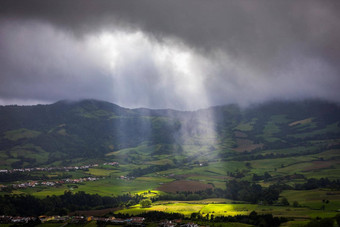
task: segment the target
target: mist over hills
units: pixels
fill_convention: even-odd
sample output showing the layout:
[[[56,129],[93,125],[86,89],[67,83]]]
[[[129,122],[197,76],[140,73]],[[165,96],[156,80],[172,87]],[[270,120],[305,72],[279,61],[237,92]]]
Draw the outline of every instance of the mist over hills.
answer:
[[[90,162],[94,160],[114,160],[118,159],[122,162],[138,162],[138,157],[157,155],[167,155],[177,162],[185,159],[198,160],[210,160],[250,156],[262,151],[281,148],[292,148],[302,146],[313,146],[319,148],[339,147],[340,143],[340,108],[338,104],[314,100],[290,102],[276,101],[249,107],[244,109],[234,105],[218,106],[195,111],[159,110],[142,108],[136,109],[128,109],[108,102],[93,100],[85,100],[74,102],[64,100],[48,105],[22,106],[0,106],[0,168],[13,168],[30,167],[46,165],[68,165],[79,162]]]

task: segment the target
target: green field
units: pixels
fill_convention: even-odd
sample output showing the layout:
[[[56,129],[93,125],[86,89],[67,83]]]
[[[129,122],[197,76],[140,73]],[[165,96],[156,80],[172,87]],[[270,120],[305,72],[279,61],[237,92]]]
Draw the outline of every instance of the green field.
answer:
[[[0,125],[7,126],[0,129],[0,164],[2,178],[0,195],[11,195],[27,194],[42,198],[53,195],[62,195],[66,191],[76,192],[83,191],[89,194],[98,194],[102,196],[116,196],[126,194],[137,194],[157,201],[148,209],[138,205],[127,207],[139,201],[120,203],[122,213],[135,214],[150,211],[178,212],[187,216],[195,212],[205,215],[223,216],[228,215],[248,214],[252,211],[263,214],[296,218],[284,226],[298,226],[306,223],[306,219],[318,217],[334,217],[340,208],[340,197],[339,186],[337,182],[324,186],[317,185],[310,190],[296,190],[308,188],[304,184],[310,180],[327,178],[331,181],[340,179],[340,109],[338,104],[310,101],[293,103],[287,102],[275,102],[247,108],[242,108],[232,105],[213,107],[209,109],[194,111],[127,109],[109,103],[91,100],[68,104],[61,103],[34,107],[12,107],[6,110],[2,116],[10,116],[14,114],[18,119],[0,119]],[[19,184],[34,181],[64,182],[86,177],[95,177],[97,181],[88,181],[80,183],[65,183],[55,186],[41,186],[22,188]],[[50,170],[32,169],[36,167],[64,167],[92,165],[77,170],[55,169]],[[287,199],[290,205],[281,206],[283,197]],[[4,169],[17,170],[6,176]],[[54,110],[64,113],[61,118],[55,115]],[[164,199],[181,201],[158,201],[158,196]],[[222,197],[199,201],[198,198]],[[245,180],[247,187],[239,189],[236,185],[244,185]],[[225,198],[240,200],[242,194],[243,201],[236,201]],[[257,195],[252,195],[252,191],[259,191]],[[117,162],[112,166],[106,163]],[[231,193],[233,185],[237,188]],[[195,188],[202,191],[195,193]],[[192,199],[198,201],[182,201]],[[30,108],[35,109],[34,115]],[[252,186],[254,190],[248,190]]]
[[[236,127],[235,128],[236,130],[245,131],[251,131],[253,129],[253,125],[254,125],[257,119],[255,118],[254,118],[249,122],[242,122]]]
[[[71,183],[60,186],[55,187],[39,186],[34,188],[20,189],[13,191],[18,194],[30,194],[36,196],[40,198],[50,195],[62,195],[66,190],[70,190],[73,192],[84,191],[90,194],[98,194],[102,196],[108,196],[119,195],[127,193],[139,193],[145,191],[154,190],[161,185],[159,184],[174,181],[170,178],[158,177],[142,177],[131,180],[122,179],[118,179],[114,177],[106,177],[108,178],[101,179],[97,181],[79,183],[77,184]]]
[[[316,190],[304,190],[298,191],[294,190],[284,191],[281,195],[287,198],[290,201],[291,205],[294,201],[298,201],[299,205],[303,207],[307,207],[313,209],[319,209],[323,206],[324,206],[324,210],[329,211],[336,211],[340,209],[340,191],[324,190],[318,189],[314,189]],[[327,203],[322,201],[328,201],[326,200],[330,201]]]
[[[33,138],[39,136],[41,132],[27,129],[25,128],[20,128],[22,129],[13,130],[5,132],[5,138],[11,140],[15,141],[26,138]]]
[[[90,168],[88,172],[85,173],[87,173],[94,176],[102,176],[104,177],[117,175],[116,176],[120,175],[118,174],[123,174],[120,171],[107,169],[94,168]]]
[[[279,216],[299,218],[310,218],[323,217],[321,218],[329,217],[333,217],[338,213],[334,210],[317,210],[305,207],[279,206],[271,206],[252,204],[243,204],[219,203],[222,201],[216,201],[210,200],[211,203],[207,203],[207,201],[200,201],[186,202],[176,201],[158,202],[154,203],[151,207],[147,208],[143,208],[139,205],[133,206],[127,209],[123,209],[115,212],[116,213],[121,213],[133,215],[137,215],[145,212],[154,211],[161,211],[171,213],[180,213],[186,216],[189,216],[193,213],[199,213],[204,216],[212,214],[215,216],[226,216],[245,215],[249,215],[251,211],[255,211],[260,214],[265,214],[270,213],[275,216]]]

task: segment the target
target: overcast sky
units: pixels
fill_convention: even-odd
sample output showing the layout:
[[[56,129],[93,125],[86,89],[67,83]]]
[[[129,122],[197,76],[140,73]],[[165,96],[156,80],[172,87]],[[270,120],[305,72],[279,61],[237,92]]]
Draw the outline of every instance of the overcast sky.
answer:
[[[40,0],[32,1],[0,0],[0,105],[50,103],[63,99],[76,99],[90,98],[108,101],[126,107],[173,108],[178,109],[194,109],[223,104],[236,103],[243,105],[277,99],[290,100],[294,99],[317,98],[340,102],[340,1],[287,0],[283,1],[235,0],[109,0],[105,1],[81,0]]]

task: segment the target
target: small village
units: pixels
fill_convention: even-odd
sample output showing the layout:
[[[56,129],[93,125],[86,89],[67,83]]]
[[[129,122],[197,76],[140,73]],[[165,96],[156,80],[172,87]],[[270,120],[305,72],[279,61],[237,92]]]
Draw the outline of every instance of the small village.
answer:
[[[68,184],[71,183],[75,184],[85,182],[92,181],[96,181],[100,179],[101,178],[93,177],[85,177],[87,178],[72,179],[68,179],[53,181],[44,181],[40,182],[36,181],[31,181],[22,183],[7,185],[0,185],[0,191],[5,189],[8,188],[18,189],[33,188],[37,186],[47,186],[49,187],[60,186],[64,184]]]
[[[66,178],[66,179],[51,181],[52,180],[39,182],[40,181],[31,181],[14,184],[8,185],[0,185],[0,191],[5,190],[8,188],[19,189],[32,188],[38,186],[47,186],[49,187],[60,186],[64,184],[72,183],[74,184],[81,183],[89,181],[96,181],[100,179],[101,178],[95,177],[82,177],[84,178],[72,179]],[[37,167],[31,168],[9,169],[1,169],[0,172],[2,174],[8,174],[20,172],[32,172],[39,171],[43,172],[62,171],[68,172],[69,171],[83,170],[87,170],[90,168],[94,168],[99,166],[100,164],[91,164],[89,165],[78,166],[60,167]],[[106,166],[117,166],[120,164],[117,162],[106,162],[102,164],[100,165]],[[123,179],[125,179],[124,176]]]
[[[17,216],[17,217],[1,215],[0,218],[0,224],[23,224],[23,225],[31,223],[64,223],[64,225],[71,224],[85,224],[94,221],[98,224],[105,225],[114,225],[141,226],[145,226],[145,218],[141,217],[117,218],[113,216],[107,217],[80,216],[47,216],[43,215],[38,217],[23,217]],[[158,226],[167,227],[173,227],[177,226],[186,227],[198,227],[200,226],[192,222],[184,223],[182,219],[169,220],[165,220],[161,220],[157,222]]]
[[[78,166],[58,167],[40,167],[28,168],[10,169],[0,169],[0,173],[5,173],[24,172],[43,171],[48,171],[46,172],[55,171],[69,171],[82,170],[86,170],[90,168],[97,167],[100,165],[98,164],[91,164],[89,165]],[[112,166],[117,166],[120,164],[117,162],[106,162],[101,165],[105,166],[109,165]]]

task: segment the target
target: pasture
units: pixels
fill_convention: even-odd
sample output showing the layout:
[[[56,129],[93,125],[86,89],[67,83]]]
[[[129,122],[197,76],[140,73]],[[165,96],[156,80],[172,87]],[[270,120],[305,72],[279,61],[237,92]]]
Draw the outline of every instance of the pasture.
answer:
[[[174,193],[178,192],[187,191],[191,191],[193,192],[198,191],[202,191],[207,189],[210,188],[212,189],[214,187],[210,184],[206,184],[196,181],[181,180],[177,181],[174,181],[169,183],[163,184],[159,187],[158,186],[158,190],[166,192]]]
[[[18,194],[29,194],[41,198],[48,196],[55,195],[62,195],[65,191],[69,190],[73,192],[84,191],[90,194],[98,194],[102,196],[114,196],[123,194],[128,193],[138,193],[147,191],[155,189],[161,185],[161,184],[173,181],[174,180],[170,178],[158,177],[142,177],[134,179],[122,179],[114,177],[108,177],[95,181],[90,181],[76,184],[72,183],[68,184],[64,184],[60,186],[51,187],[43,186],[38,186],[34,188],[18,189],[14,192]],[[160,194],[161,192],[157,193]]]
[[[340,191],[336,191],[320,189],[316,189],[312,190],[301,190],[299,191],[295,190],[291,190],[283,191],[280,195],[286,197],[291,204],[295,201],[296,201],[300,204],[299,205],[303,207],[307,207],[313,209],[320,209],[324,206],[325,207],[321,210],[330,211],[337,211],[340,207]]]
[[[146,212],[155,211],[159,211],[171,213],[180,213],[188,217],[193,213],[199,213],[203,216],[214,214],[212,215],[216,216],[226,216],[245,215],[249,215],[253,210],[259,214],[267,214],[271,213],[275,216],[282,217],[290,217],[294,218],[307,219],[319,217],[325,218],[326,217],[334,217],[338,212],[331,210],[318,210],[312,209],[305,207],[279,206],[274,206],[253,204],[209,203],[202,201],[185,202],[181,201],[155,202],[151,207],[147,208],[143,208],[139,205],[132,206],[129,208],[116,211],[115,214],[120,213],[132,215],[137,215]]]

